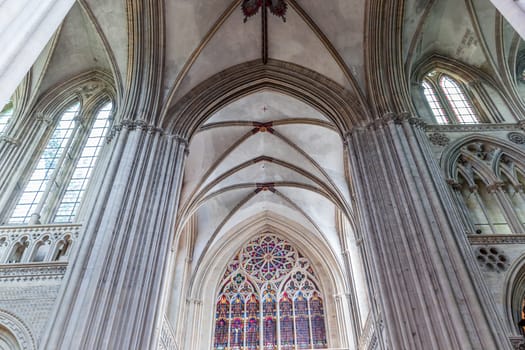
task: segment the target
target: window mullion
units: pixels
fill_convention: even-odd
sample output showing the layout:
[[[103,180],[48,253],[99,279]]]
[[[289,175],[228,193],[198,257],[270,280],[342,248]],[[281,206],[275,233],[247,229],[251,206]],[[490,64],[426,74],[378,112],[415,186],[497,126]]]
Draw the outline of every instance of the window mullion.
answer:
[[[62,170],[58,172],[55,181],[58,190],[51,192],[54,194],[48,198],[47,210],[44,210],[43,219],[47,222],[52,222],[73,175],[81,154],[82,150],[87,138],[89,131],[81,121],[84,117],[81,116],[77,122],[75,131],[71,138],[72,142],[68,147],[66,154],[66,158],[63,163]]]
[[[434,80],[433,84],[434,90],[435,88],[436,95],[438,99],[446,113],[449,120],[450,124],[459,124],[460,122],[458,118],[458,117],[454,111],[450,102],[446,96],[442,88],[438,82]]]

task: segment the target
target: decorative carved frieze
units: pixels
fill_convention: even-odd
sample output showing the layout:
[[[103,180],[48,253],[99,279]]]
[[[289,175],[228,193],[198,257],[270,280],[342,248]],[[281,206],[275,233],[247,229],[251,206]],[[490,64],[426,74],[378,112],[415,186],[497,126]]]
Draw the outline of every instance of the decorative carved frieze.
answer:
[[[473,245],[487,245],[510,244],[525,244],[525,235],[521,234],[511,234],[513,235],[505,234],[496,234],[494,235],[468,235],[469,242]]]
[[[81,225],[67,224],[58,224],[54,225],[16,226],[6,226],[0,227],[0,264],[21,263],[30,262],[36,254],[38,249],[43,245],[48,246],[47,252],[44,257],[39,257],[40,262],[48,262],[57,259],[61,261],[67,261],[71,247],[78,238],[80,233]],[[16,258],[13,258],[13,252],[21,246],[25,247]]]
[[[438,125],[427,125],[424,129],[428,132],[471,132],[475,131],[479,132],[488,131],[513,131],[521,129],[519,124],[488,124],[483,124],[460,124]]]
[[[47,263],[39,263],[17,264],[8,264],[0,265],[0,282],[26,281],[47,280],[61,280],[66,272],[67,266],[67,262],[51,262]]]
[[[428,137],[431,143],[435,145],[442,146],[446,146],[450,141],[450,140],[445,134],[436,132],[437,133],[432,133],[428,135]]]

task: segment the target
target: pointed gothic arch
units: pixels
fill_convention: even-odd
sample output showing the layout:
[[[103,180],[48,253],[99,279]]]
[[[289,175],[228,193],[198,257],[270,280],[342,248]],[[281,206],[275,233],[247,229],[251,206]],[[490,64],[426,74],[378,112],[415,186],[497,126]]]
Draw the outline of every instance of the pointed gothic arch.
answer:
[[[441,158],[441,165],[448,182],[452,187],[457,201],[465,214],[464,221],[469,233],[482,233],[499,234],[522,233],[524,229],[525,217],[525,196],[523,191],[525,183],[525,167],[523,151],[513,145],[490,136],[472,134],[455,142],[446,149]]]
[[[357,94],[346,89],[324,76],[308,69],[291,63],[270,59],[267,64],[263,64],[258,60],[248,62],[234,66],[214,75],[191,90],[173,106],[169,108],[160,122],[163,128],[186,139],[190,139],[199,126],[215,112],[233,101],[242,97],[263,89],[273,90],[293,97],[313,107],[333,121],[342,137],[353,125],[361,125],[371,118],[368,109]]]
[[[249,219],[237,225],[229,231],[225,237],[213,247],[195,269],[186,295],[187,305],[185,323],[192,323],[196,328],[190,329],[181,337],[188,342],[180,344],[181,347],[194,348],[212,348],[215,322],[216,301],[227,264],[235,255],[244,244],[266,233],[273,234],[289,242],[310,261],[318,278],[320,292],[328,301],[324,304],[328,347],[341,347],[348,346],[349,340],[357,335],[351,333],[353,328],[350,324],[352,317],[347,305],[344,301],[348,288],[347,282],[344,278],[342,263],[324,240],[317,235],[311,233],[304,227],[274,213],[266,213]],[[208,336],[202,338],[203,333]]]

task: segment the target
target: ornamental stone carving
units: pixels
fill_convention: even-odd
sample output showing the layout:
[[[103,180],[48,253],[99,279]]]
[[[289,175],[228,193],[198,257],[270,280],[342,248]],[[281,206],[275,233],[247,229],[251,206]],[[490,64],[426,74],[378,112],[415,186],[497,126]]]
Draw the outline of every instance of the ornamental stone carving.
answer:
[[[445,134],[436,132],[436,133],[429,134],[428,137],[431,143],[435,145],[442,146],[446,146],[450,141],[450,140]]]
[[[509,132],[507,136],[510,141],[517,144],[525,144],[525,134],[524,134],[517,132]]]
[[[510,337],[510,340],[512,344],[514,350],[525,350],[525,340],[524,338],[520,336],[515,336],[517,337]]]
[[[36,349],[36,343],[34,338],[30,330],[19,318],[12,314],[3,310],[0,310],[0,324],[5,327],[13,334],[21,349],[26,350],[31,350]]]

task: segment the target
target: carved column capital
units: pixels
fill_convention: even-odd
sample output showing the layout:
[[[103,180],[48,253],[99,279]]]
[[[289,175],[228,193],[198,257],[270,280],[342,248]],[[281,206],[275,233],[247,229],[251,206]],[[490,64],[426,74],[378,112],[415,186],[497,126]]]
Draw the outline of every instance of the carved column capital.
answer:
[[[460,183],[459,183],[454,179],[450,178],[445,181],[455,190],[461,190],[462,187]]]
[[[525,120],[521,120],[517,122],[517,124],[518,128],[524,131],[525,131]]]
[[[489,193],[493,193],[499,191],[497,190],[502,190],[505,184],[504,183],[504,182],[497,181],[487,185],[487,189]]]
[[[509,339],[513,347],[513,349],[518,350],[525,350],[525,338],[522,336],[511,336],[513,337],[509,337]]]
[[[16,147],[20,145],[20,141],[17,139],[13,137],[10,137],[6,135],[0,137],[0,141],[2,141],[6,143]]]

